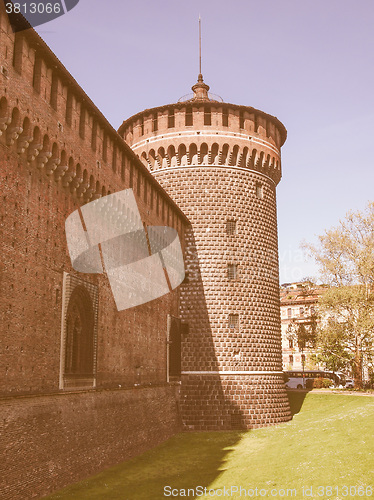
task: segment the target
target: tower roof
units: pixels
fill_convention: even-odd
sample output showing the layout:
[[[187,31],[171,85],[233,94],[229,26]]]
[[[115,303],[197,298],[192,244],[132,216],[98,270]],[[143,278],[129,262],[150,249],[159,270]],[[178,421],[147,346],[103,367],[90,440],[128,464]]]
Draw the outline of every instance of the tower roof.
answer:
[[[210,88],[203,80],[203,74],[199,73],[197,82],[191,87],[193,93],[188,94],[181,97],[177,102],[193,102],[197,103],[204,102],[223,102],[223,99],[219,96],[208,92]]]

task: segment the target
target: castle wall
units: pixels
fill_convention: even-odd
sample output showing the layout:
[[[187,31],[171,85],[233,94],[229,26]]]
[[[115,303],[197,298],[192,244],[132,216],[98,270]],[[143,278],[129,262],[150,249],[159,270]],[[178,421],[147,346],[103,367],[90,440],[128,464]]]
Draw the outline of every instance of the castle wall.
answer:
[[[41,497],[76,481],[90,476],[108,467],[135,456],[160,443],[179,430],[176,403],[176,386],[160,386],[158,387],[142,387],[123,390],[104,390],[95,392],[65,393],[6,399],[1,402],[2,422],[0,428],[2,436],[2,458],[0,466],[0,490],[2,500],[24,500]]]
[[[156,444],[174,433],[178,426],[175,386],[168,384],[167,363],[167,331],[168,315],[179,317],[179,290],[141,306],[118,312],[106,276],[78,273],[72,268],[66,245],[65,222],[68,215],[84,204],[116,191],[132,188],[145,226],[166,225],[176,228],[183,244],[187,218],[138,159],[33,29],[14,34],[1,3],[0,8],[0,239],[1,249],[0,278],[1,353],[0,360],[0,411],[4,414],[2,440],[8,472],[4,475],[7,498],[31,498],[86,476]],[[70,366],[67,360],[68,345],[67,318],[69,301],[75,289],[90,303],[93,327],[90,348],[92,352],[90,363],[79,353],[90,373],[75,372],[73,359]],[[117,445],[118,435],[124,441],[132,439],[132,444]],[[77,315],[74,328],[85,330]],[[19,473],[24,468],[25,476]]]

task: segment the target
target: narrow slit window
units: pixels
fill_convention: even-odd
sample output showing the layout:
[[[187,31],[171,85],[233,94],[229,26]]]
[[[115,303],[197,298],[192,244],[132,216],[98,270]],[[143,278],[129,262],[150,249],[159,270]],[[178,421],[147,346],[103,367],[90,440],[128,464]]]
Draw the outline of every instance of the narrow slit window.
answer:
[[[229,235],[235,235],[236,233],[236,220],[227,220],[226,223],[226,234]]]
[[[239,116],[239,127],[242,129],[246,128],[245,127],[244,112],[242,111],[240,111]]]
[[[263,197],[263,185],[259,182],[257,182],[256,185],[256,194],[257,198],[262,199]]]
[[[227,276],[229,280],[233,280],[237,278],[237,265],[232,263],[227,265]]]
[[[237,314],[229,314],[228,321],[228,325],[230,329],[238,329],[239,327],[239,315]]]

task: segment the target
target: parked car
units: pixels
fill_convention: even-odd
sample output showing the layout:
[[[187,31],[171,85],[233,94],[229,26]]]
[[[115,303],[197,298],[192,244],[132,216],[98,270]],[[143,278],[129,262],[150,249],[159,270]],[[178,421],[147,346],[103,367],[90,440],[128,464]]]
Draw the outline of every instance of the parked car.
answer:
[[[351,379],[346,379],[344,388],[353,389],[354,387],[354,381]]]

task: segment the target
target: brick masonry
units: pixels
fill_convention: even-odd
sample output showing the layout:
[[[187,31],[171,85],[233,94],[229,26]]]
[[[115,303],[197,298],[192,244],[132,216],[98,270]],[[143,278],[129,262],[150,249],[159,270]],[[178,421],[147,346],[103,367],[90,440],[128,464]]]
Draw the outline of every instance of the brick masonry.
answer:
[[[280,148],[286,137],[286,131],[278,119],[252,108],[204,100],[170,105],[144,111],[125,121],[119,130],[156,178],[189,218],[192,227],[186,230],[186,266],[188,278],[181,288],[181,319],[190,326],[182,341],[182,373],[181,406],[183,422],[188,429],[213,429],[250,428],[290,420],[290,412],[282,376],[276,200],[276,186],[281,176]],[[234,234],[227,234],[230,221],[235,223]],[[235,265],[235,274],[229,277],[229,267]]]
[[[14,34],[4,8],[0,3],[0,237],[2,259],[0,265],[1,348],[0,381],[4,482],[0,489],[2,498],[34,498],[42,495],[130,457],[167,438],[179,428],[178,387],[167,382],[167,316],[179,317],[189,326],[182,339],[182,376],[180,412],[186,429],[226,429],[249,428],[285,421],[290,417],[281,371],[276,205],[275,188],[281,177],[280,150],[287,133],[279,120],[253,108],[208,101],[172,104],[140,113],[124,122],[117,133],[33,29]],[[178,231],[186,257],[187,279],[177,291],[138,307],[118,313],[105,275],[86,275],[73,271],[67,251],[64,224],[67,216],[83,204],[128,187],[133,189],[144,225],[169,225]],[[62,285],[67,274],[71,283],[81,283],[93,296],[98,319],[95,328],[95,366],[90,376],[65,383],[64,299],[70,300]],[[227,234],[227,221],[236,221],[235,234]],[[236,266],[233,278],[228,276],[228,266]]]
[[[141,452],[173,434],[178,429],[177,388],[167,383],[167,324],[169,315],[179,317],[179,290],[136,308],[118,312],[106,276],[77,273],[72,267],[66,246],[65,221],[67,216],[82,205],[110,193],[129,188],[133,189],[144,225],[167,225],[176,228],[183,245],[188,219],[104,117],[33,29],[14,34],[1,2],[0,11],[0,241],[1,252],[0,273],[0,390],[2,477],[0,497],[9,499],[38,497]],[[69,298],[62,287],[66,274],[90,290],[97,290],[97,319],[95,343],[95,365],[90,377],[76,377],[68,384],[64,382],[65,363],[64,354],[66,339],[62,333],[66,318],[63,314],[63,300]],[[70,387],[75,387],[78,392],[72,393]]]
[[[135,456],[158,444],[175,433],[180,427],[177,415],[175,387],[165,385],[160,387],[123,389],[21,397],[4,399],[1,403],[1,423],[0,427],[2,438],[0,473],[0,490],[2,500],[25,500],[33,498],[39,498],[68,484],[87,477],[105,468]]]

